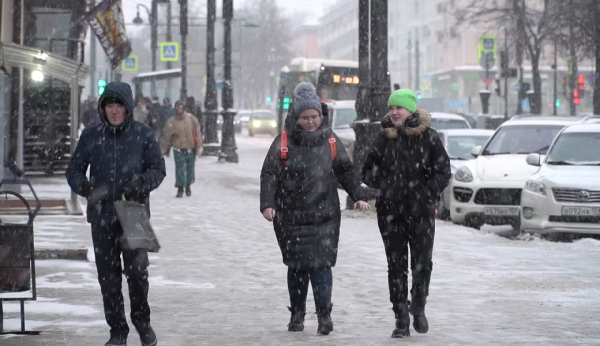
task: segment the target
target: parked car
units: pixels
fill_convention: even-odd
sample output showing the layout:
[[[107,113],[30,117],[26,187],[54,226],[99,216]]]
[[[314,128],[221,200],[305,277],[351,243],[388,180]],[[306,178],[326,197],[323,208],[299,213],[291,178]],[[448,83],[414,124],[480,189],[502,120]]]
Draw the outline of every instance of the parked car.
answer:
[[[458,169],[451,180],[451,191],[450,212],[453,223],[462,224],[478,229],[485,223],[495,225],[503,225],[508,224],[519,230],[521,191],[530,175],[538,169],[526,163],[526,157],[531,153],[545,154],[556,136],[562,129],[580,119],[568,117],[515,117],[500,126],[484,147],[478,146],[472,149],[471,153],[477,159],[465,162],[463,166]]]
[[[436,130],[457,129],[467,129],[471,128],[469,123],[463,116],[456,114],[436,112],[431,113],[431,128]]]
[[[277,120],[276,113],[270,110],[256,110],[251,113],[250,119],[250,126],[248,130],[249,136],[253,136],[256,134],[263,134],[267,133],[274,137],[277,135]]]
[[[248,129],[249,127],[250,119],[252,112],[251,110],[240,110],[238,113],[239,118],[240,122],[240,128],[245,128]],[[241,129],[240,130],[241,133]]]
[[[457,169],[461,167],[465,162],[474,159],[470,152],[474,147],[485,145],[489,139],[495,132],[491,130],[471,129],[454,129],[450,130],[440,130],[438,133],[442,142],[443,143],[450,158],[452,177]],[[450,218],[450,187],[446,187],[436,207],[436,215],[441,219],[446,220]]]
[[[528,178],[521,195],[522,214],[521,219],[521,230],[531,232],[543,234],[556,233],[569,233],[600,234],[600,122],[593,123],[585,122],[568,126],[559,134],[549,150],[547,156],[536,153],[529,154],[526,160],[529,165],[540,169]]]
[[[352,158],[355,140],[355,132],[351,126],[358,116],[355,109],[355,100],[345,100],[343,101],[328,101],[327,104],[329,111],[330,124],[335,134],[339,137],[347,151],[349,156]]]

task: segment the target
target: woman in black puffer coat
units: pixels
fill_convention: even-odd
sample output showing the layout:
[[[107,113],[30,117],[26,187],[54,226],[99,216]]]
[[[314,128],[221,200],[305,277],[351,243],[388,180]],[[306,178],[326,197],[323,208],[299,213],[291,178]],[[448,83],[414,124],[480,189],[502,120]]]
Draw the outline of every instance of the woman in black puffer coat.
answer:
[[[319,324],[318,333],[326,335],[334,329],[331,319],[332,268],[336,263],[340,226],[341,214],[337,188],[339,182],[355,202],[355,209],[368,209],[367,203],[357,175],[342,143],[330,128],[326,108],[320,101],[311,84],[301,83],[295,88],[296,95],[285,122],[285,131],[275,139],[265,159],[261,174],[260,210],[266,219],[273,222],[278,243],[281,250],[284,264],[288,266],[288,286],[292,313],[288,331],[303,331],[309,280],[312,284]]]

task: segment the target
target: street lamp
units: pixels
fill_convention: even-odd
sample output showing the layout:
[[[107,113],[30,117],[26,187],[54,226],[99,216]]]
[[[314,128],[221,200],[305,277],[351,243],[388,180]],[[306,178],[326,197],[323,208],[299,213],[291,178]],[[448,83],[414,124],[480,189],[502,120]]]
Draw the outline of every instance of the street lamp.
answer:
[[[156,71],[157,61],[157,46],[158,48],[157,39],[157,21],[158,4],[161,3],[165,4],[169,4],[171,2],[168,0],[152,0],[151,9],[146,6],[142,4],[137,4],[137,12],[136,16],[133,20],[133,24],[139,25],[143,24],[143,20],[140,16],[139,8],[141,7],[145,9],[148,15],[149,20],[151,28],[151,43],[152,65],[152,72]],[[156,96],[156,83],[153,79],[151,82],[151,95],[152,97]]]

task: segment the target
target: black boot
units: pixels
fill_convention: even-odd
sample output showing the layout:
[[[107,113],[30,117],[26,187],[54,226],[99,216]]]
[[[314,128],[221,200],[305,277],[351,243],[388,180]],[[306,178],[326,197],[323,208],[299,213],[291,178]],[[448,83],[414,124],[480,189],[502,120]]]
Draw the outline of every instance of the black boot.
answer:
[[[183,196],[183,188],[179,187],[177,193],[176,198],[182,198]]]
[[[413,326],[415,330],[419,333],[423,334],[428,332],[428,322],[424,312],[426,303],[426,297],[414,297],[410,305],[410,312],[413,316]]]
[[[142,328],[138,331],[139,333],[142,346],[157,346],[157,338],[155,333],[152,328],[152,327],[148,326],[143,328]]]
[[[105,344],[105,346],[127,346],[127,336],[125,335],[119,334],[115,334],[111,333],[111,337],[110,338]]]
[[[405,304],[394,305],[393,310],[395,314],[396,321],[395,322],[395,328],[392,333],[392,338],[404,338],[410,336],[409,324],[410,326],[410,319],[408,306],[409,305]]]
[[[290,321],[288,325],[288,331],[303,331],[304,329],[305,311],[303,310],[298,310],[288,307],[288,310],[292,313],[291,316]]]
[[[317,308],[318,324],[318,328],[317,333],[323,335],[328,335],[333,329],[333,323],[331,318],[332,304],[326,308]]]
[[[186,196],[189,196],[187,197],[191,196],[192,193],[191,190],[190,186],[187,186],[185,190]]]

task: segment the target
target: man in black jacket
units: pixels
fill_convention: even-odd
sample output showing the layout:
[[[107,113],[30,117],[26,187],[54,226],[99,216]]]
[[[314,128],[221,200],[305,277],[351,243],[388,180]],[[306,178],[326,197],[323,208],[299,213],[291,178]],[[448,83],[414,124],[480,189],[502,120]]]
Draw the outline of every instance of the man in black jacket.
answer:
[[[156,336],[150,324],[150,310],[147,299],[149,286],[148,281],[148,257],[146,252],[121,249],[119,239],[123,231],[117,218],[113,202],[122,198],[146,204],[149,208],[149,193],[158,187],[166,175],[164,160],[153,132],[149,126],[133,120],[133,98],[130,86],[124,83],[114,82],[108,84],[99,101],[98,111],[105,125],[84,129],[66,173],[69,185],[73,191],[87,199],[87,220],[91,224],[96,266],[104,303],[105,317],[110,329],[110,338],[106,346],[125,345],[129,331],[126,319],[121,285],[123,271],[127,277],[131,303],[131,319],[139,334],[143,345],[157,345]],[[85,176],[89,165],[90,179]],[[123,256],[124,267],[121,264],[121,252]]]
[[[388,278],[390,297],[396,317],[396,327],[391,337],[406,337],[410,335],[409,328],[410,321],[409,308],[414,320],[413,326],[418,333],[428,332],[428,323],[424,311],[429,289],[432,267],[432,257],[435,228],[435,206],[440,194],[448,184],[451,176],[450,162],[444,147],[436,131],[430,128],[430,115],[425,109],[417,109],[416,97],[412,91],[405,89],[395,90],[388,100],[389,114],[382,123],[383,131],[376,139],[363,167],[363,181],[369,186],[380,190],[377,202],[378,223],[384,243],[388,264]],[[412,277],[411,302],[408,302],[408,246],[410,246],[410,253]]]

